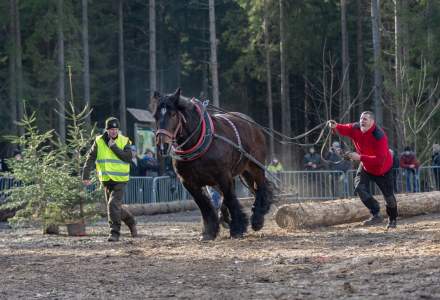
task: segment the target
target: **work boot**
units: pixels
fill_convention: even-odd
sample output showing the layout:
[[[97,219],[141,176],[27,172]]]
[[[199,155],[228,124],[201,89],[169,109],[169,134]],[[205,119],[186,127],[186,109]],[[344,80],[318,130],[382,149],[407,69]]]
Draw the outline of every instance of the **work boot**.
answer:
[[[396,219],[392,220],[389,220],[388,224],[386,228],[389,229],[393,229],[397,227],[396,220]]]
[[[369,219],[363,222],[363,226],[369,226],[379,224],[383,222],[383,217],[379,214],[375,214]]]
[[[136,224],[131,224],[133,225],[128,226],[132,237],[134,238],[138,237],[138,233],[137,231]]]
[[[110,242],[115,242],[119,241],[119,235],[115,233],[111,233],[108,238],[107,241]]]

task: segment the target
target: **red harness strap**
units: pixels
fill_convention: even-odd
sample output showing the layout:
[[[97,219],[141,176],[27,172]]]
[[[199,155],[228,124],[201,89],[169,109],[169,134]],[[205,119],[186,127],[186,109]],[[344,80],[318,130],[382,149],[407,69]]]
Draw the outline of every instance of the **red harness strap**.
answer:
[[[206,133],[206,122],[201,110],[198,104],[193,102],[196,107],[198,113],[201,119],[201,132],[197,142],[194,146],[189,149],[185,150],[177,150],[178,146],[174,147],[173,148],[174,153],[177,155],[187,155],[198,149],[202,144]],[[210,117],[209,120],[213,128],[212,120]],[[200,154],[197,158],[201,156]],[[204,153],[205,152],[201,153],[204,154]]]

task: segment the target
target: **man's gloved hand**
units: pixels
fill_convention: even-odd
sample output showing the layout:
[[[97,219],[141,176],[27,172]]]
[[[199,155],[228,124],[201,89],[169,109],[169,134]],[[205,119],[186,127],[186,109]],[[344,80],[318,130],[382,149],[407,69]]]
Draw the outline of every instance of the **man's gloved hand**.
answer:
[[[360,155],[358,153],[354,152],[344,152],[343,154],[343,158],[347,160],[358,161],[360,161]]]
[[[115,140],[110,138],[108,142],[108,147],[110,147],[111,148],[114,144],[115,146]]]
[[[337,122],[333,120],[329,120],[328,122],[327,120],[327,126],[331,128],[332,129],[336,128]]]

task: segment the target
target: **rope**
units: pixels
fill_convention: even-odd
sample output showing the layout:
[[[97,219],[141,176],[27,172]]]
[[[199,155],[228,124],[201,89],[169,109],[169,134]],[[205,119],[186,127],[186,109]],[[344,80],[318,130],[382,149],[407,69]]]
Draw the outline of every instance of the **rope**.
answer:
[[[323,122],[317,125],[313,128],[302,134],[292,137],[286,135],[276,130],[268,128],[260,124],[249,118],[243,117],[237,114],[233,114],[234,116],[250,123],[262,130],[268,135],[274,138],[278,143],[286,145],[287,144],[294,144],[300,146],[313,146],[318,144],[322,138],[325,130],[326,126],[325,126],[327,122]],[[296,140],[303,138],[307,136],[321,127],[323,127],[317,139],[314,143],[306,143],[292,142]],[[209,104],[208,107],[212,112],[231,113],[223,109]]]
[[[234,116],[239,118],[250,123],[264,131],[268,135],[272,137],[281,144],[294,144],[300,146],[315,146],[320,142],[324,135],[325,131],[328,127],[326,126],[327,122],[322,122],[306,132],[296,136],[292,137],[287,136],[282,133],[277,131],[273,129],[268,128],[260,124],[249,118],[242,117],[242,116],[237,114],[233,114]],[[347,154],[351,151],[343,151],[341,160],[335,162],[325,159],[324,154],[324,150],[327,143],[329,140],[329,145],[331,145],[331,137],[332,131],[333,130],[329,129],[328,133],[323,142],[320,153],[321,158],[324,162],[332,164],[338,164],[347,159]],[[320,132],[318,137],[314,143],[303,143],[293,142],[293,140],[297,140],[303,138],[307,136],[321,127],[323,127]],[[231,113],[223,109],[210,104],[209,103],[208,107],[211,111],[225,113]],[[285,140],[280,140],[274,136],[277,135]],[[348,148],[346,143],[342,140],[339,141],[343,144]],[[289,140],[291,141],[284,141]]]

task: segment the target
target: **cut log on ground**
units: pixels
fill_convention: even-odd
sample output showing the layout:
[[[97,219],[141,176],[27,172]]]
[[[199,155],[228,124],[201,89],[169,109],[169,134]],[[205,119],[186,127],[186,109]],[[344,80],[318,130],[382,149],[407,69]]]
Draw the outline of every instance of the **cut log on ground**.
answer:
[[[344,199],[320,202],[308,202],[282,205],[277,211],[275,217],[276,222],[281,228],[294,229],[310,228],[322,226],[328,226],[361,221],[367,219],[370,215],[369,211],[363,204],[359,198],[351,198],[349,199]],[[440,212],[440,191],[425,193],[401,194],[396,195],[399,217],[407,217],[430,213],[435,213]],[[379,201],[381,208],[381,215],[386,216],[384,200],[382,196],[374,196]]]
[[[142,204],[134,204],[124,205],[124,208],[128,210],[134,216],[159,214],[172,213],[183,211],[197,210],[198,208],[197,204],[192,200],[185,201],[174,201],[158,203]],[[240,198],[239,200],[242,206],[247,207],[252,206],[254,199],[252,198],[249,197],[245,198]]]

